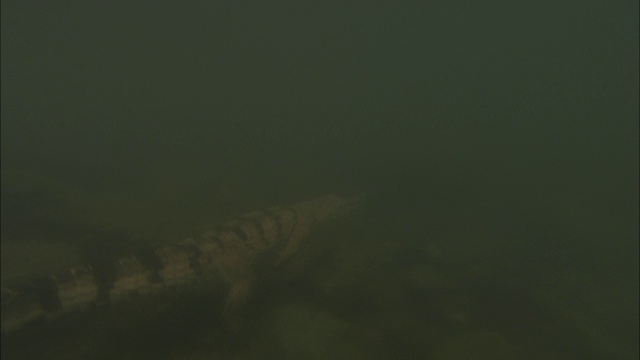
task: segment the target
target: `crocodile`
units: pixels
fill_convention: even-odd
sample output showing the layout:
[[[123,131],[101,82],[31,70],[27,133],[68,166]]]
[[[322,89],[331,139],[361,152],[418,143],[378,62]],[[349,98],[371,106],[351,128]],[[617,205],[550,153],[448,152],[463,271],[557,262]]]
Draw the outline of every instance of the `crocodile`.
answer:
[[[220,283],[224,285],[225,298],[221,315],[231,323],[249,297],[257,275],[264,263],[276,268],[298,252],[298,248],[313,228],[331,219],[343,216],[358,207],[361,202],[361,196],[344,197],[331,194],[284,206],[273,207],[247,213],[200,235],[154,249],[143,254],[131,254],[119,257],[110,263],[109,271],[98,271],[97,266],[82,266],[69,268],[57,273],[46,275],[17,286],[2,288],[1,329],[3,334],[13,333],[43,319],[54,319],[64,314],[97,307],[147,294],[152,294],[199,282]]]

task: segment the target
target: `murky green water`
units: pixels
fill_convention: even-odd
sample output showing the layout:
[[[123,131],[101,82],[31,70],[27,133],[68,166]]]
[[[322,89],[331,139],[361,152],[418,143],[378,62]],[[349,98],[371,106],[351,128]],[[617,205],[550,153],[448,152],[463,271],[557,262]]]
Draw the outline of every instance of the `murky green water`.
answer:
[[[2,282],[24,279],[62,267],[86,262],[90,251],[125,253],[141,244],[151,245],[180,240],[248,211],[328,193],[366,193],[367,203],[353,216],[316,231],[303,261],[257,289],[242,333],[226,332],[210,294],[194,289],[66,319],[2,338],[3,358],[236,359],[565,359],[638,358],[638,4],[620,1],[514,5],[472,2],[376,5],[246,3],[103,5],[42,4],[2,1],[1,159],[2,173]]]

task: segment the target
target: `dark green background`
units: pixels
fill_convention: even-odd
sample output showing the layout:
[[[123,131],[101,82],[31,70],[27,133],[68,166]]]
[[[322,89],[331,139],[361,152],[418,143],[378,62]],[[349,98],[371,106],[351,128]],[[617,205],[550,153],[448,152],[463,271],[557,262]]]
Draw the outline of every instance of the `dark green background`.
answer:
[[[2,1],[1,128],[3,241],[18,239],[20,219],[47,203],[47,219],[90,224],[147,235],[181,236],[207,207],[237,210],[245,204],[285,201],[326,192],[365,192],[388,218],[421,218],[426,229],[448,230],[480,223],[503,234],[513,234],[517,263],[537,272],[541,258],[600,272],[603,276],[633,281],[637,287],[638,253],[638,60],[638,1],[556,1],[502,2],[458,1],[277,3],[265,1],[156,2],[114,2]],[[124,224],[116,215],[124,214],[132,224]],[[124,200],[105,206],[114,196]],[[231,199],[247,199],[240,205]],[[95,211],[82,217],[88,207]]]

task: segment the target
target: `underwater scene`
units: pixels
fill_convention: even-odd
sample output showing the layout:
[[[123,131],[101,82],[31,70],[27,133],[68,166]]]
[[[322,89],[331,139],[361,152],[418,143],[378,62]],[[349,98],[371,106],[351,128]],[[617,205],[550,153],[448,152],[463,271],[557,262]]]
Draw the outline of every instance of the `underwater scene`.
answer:
[[[1,227],[2,359],[195,360],[313,359],[558,360],[639,359],[639,43],[638,2],[561,1],[552,4],[496,2],[282,3],[256,2],[30,2],[10,0],[1,3]]]

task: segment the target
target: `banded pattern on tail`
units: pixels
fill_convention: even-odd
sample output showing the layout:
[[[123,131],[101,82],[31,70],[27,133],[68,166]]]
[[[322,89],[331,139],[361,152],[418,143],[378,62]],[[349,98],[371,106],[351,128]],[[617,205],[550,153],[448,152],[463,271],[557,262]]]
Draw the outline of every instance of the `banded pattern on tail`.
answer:
[[[225,308],[225,316],[230,317],[243,305],[249,295],[254,279],[255,264],[263,257],[276,254],[275,266],[295,254],[302,241],[313,227],[331,218],[344,215],[358,206],[360,198],[329,195],[285,206],[277,207],[248,213],[200,236],[159,248],[145,255],[131,255],[118,259],[109,271],[100,273],[90,266],[69,269],[61,273],[48,276],[18,287],[2,289],[2,333],[10,332],[20,328],[36,319],[50,317],[76,310],[127,298],[134,294],[148,294],[199,281],[213,282],[219,280],[229,287]]]

